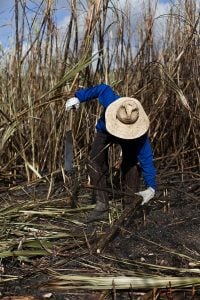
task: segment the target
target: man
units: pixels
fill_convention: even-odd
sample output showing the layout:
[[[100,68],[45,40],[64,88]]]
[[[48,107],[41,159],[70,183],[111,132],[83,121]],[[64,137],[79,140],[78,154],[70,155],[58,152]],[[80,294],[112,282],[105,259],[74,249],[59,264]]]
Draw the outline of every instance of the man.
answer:
[[[122,97],[116,94],[110,86],[102,83],[93,87],[82,89],[75,92],[75,96],[66,102],[66,109],[67,111],[74,107],[78,108],[81,103],[97,98],[104,109],[103,114],[98,121],[96,125],[96,134],[91,148],[89,168],[89,173],[91,184],[99,188],[95,193],[96,206],[88,218],[88,223],[102,218],[108,210],[108,193],[100,189],[106,187],[106,175],[108,172],[108,146],[112,144],[120,144],[122,151],[122,157],[121,170],[125,191],[131,191],[138,192],[139,186],[139,182],[138,163],[139,163],[146,186],[146,190],[136,193],[143,197],[142,205],[146,203],[154,197],[156,186],[156,174],[153,162],[153,154],[147,134],[149,126],[149,120],[140,102],[134,98]]]

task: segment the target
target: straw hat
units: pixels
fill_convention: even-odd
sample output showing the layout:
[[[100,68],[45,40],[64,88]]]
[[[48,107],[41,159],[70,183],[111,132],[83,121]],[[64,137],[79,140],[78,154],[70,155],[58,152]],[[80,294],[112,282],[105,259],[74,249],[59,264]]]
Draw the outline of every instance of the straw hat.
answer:
[[[107,108],[105,115],[106,127],[107,131],[111,134],[117,137],[124,139],[134,139],[139,137],[143,135],[148,130],[149,126],[149,120],[141,104],[137,99],[133,98],[126,97],[122,97],[111,103]]]

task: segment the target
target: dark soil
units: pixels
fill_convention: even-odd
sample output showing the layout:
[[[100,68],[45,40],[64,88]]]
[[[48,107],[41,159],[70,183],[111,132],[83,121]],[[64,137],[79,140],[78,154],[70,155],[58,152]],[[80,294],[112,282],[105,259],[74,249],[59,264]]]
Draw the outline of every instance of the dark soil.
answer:
[[[194,263],[200,262],[200,176],[197,174],[186,174],[183,179],[181,174],[171,173],[159,180],[156,198],[145,207],[138,209],[133,217],[130,216],[124,220],[123,224],[101,254],[91,252],[90,245],[92,249],[102,235],[112,227],[109,224],[101,221],[85,226],[71,224],[71,232],[78,233],[87,236],[88,244],[84,242],[84,237],[82,247],[68,246],[66,257],[53,256],[37,257],[34,258],[34,263],[21,263],[15,258],[3,260],[4,270],[4,274],[17,275],[22,279],[5,283],[0,285],[1,299],[15,299],[13,298],[4,298],[13,295],[31,295],[38,299],[44,299],[45,294],[51,299],[67,299],[71,300],[76,299],[139,299],[139,295],[148,291],[108,291],[104,296],[102,291],[66,291],[62,293],[52,289],[41,289],[51,279],[46,269],[55,267],[67,270],[64,273],[103,275],[101,274],[123,274],[132,275],[133,272],[151,274],[177,276],[191,276],[200,277],[199,273],[196,274],[189,271],[181,273],[180,268],[187,269],[195,269],[198,271],[200,265]],[[200,293],[197,288],[192,298],[192,289],[174,292],[171,298],[163,294],[163,295],[156,299],[200,299]],[[79,197],[78,202],[82,205],[87,202],[89,198],[82,199],[80,195],[85,193],[90,194],[93,192],[81,188],[78,192]],[[117,203],[120,212],[121,199],[119,197],[111,201],[111,207],[116,207]],[[88,212],[80,215],[76,215],[77,220],[84,222]],[[52,197],[59,198],[65,192],[61,189],[60,194],[52,195]],[[44,194],[39,188],[37,192]],[[64,205],[61,200],[60,207]],[[47,295],[48,291],[52,295]],[[61,183],[56,186],[62,186]],[[4,195],[1,199],[5,199]],[[60,221],[55,220],[55,223]]]

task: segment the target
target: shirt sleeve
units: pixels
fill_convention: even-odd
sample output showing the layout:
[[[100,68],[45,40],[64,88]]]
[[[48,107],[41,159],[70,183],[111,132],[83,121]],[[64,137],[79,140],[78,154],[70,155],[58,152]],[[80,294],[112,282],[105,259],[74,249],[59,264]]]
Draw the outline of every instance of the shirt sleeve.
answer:
[[[156,187],[156,170],[153,161],[153,153],[148,136],[146,135],[142,137],[142,138],[140,141],[138,151],[138,160],[140,164],[144,181],[147,187],[152,187],[155,191]]]
[[[120,97],[113,91],[113,90],[110,86],[102,83],[98,85],[84,89],[81,89],[76,92],[75,93],[75,97],[77,97],[78,98],[80,102],[85,102],[94,99],[98,98],[99,101],[104,108],[107,108],[108,105]]]

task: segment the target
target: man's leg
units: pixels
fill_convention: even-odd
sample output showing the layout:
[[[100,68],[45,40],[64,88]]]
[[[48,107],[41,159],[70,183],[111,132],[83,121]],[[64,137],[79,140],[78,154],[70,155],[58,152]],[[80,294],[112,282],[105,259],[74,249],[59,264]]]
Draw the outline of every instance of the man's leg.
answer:
[[[122,151],[122,162],[121,166],[122,178],[123,185],[125,192],[134,193],[139,191],[140,183],[140,176],[139,167],[137,163],[137,158],[135,154],[134,144],[130,141],[126,141],[126,142],[121,143]],[[131,196],[125,196],[125,203],[130,203],[131,201]]]
[[[108,211],[108,196],[107,192],[101,190],[101,188],[106,188],[106,179],[108,172],[108,150],[109,144],[108,139],[108,135],[103,133],[97,133],[92,144],[92,148],[91,149],[89,165],[88,164],[89,171],[90,183],[96,187],[98,189],[94,191],[94,194],[96,205],[94,210],[89,217],[89,221],[93,221],[93,217],[97,219],[96,216],[100,216],[103,212]]]

